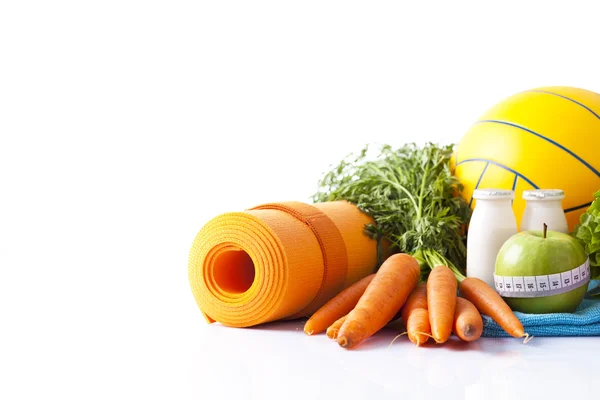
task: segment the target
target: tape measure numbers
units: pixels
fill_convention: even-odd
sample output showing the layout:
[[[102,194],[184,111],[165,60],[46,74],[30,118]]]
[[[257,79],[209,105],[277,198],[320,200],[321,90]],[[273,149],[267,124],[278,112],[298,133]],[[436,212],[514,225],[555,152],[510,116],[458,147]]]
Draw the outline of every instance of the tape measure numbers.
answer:
[[[588,258],[585,263],[571,270],[565,272],[549,275],[527,276],[499,276],[494,274],[495,289],[503,297],[529,298],[534,297],[542,297],[565,293],[587,284],[590,279],[590,263]]]

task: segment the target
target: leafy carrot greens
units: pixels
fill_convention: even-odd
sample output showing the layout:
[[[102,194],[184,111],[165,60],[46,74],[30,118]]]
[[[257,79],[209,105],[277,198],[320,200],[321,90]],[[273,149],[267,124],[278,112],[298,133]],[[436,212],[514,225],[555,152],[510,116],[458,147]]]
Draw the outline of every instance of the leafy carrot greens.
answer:
[[[594,194],[594,200],[592,203],[580,217],[580,220],[571,235],[577,238],[584,247],[586,252],[589,256],[591,268],[591,279],[600,279],[600,190]],[[600,295],[600,291],[594,290],[595,295]]]
[[[315,202],[346,200],[354,204],[365,213],[373,217],[375,224],[366,225],[366,234],[380,242],[386,239],[392,245],[391,250],[411,254],[418,260],[421,266],[421,278],[425,280],[431,269],[440,264],[447,265],[456,273],[463,275],[466,262],[465,227],[471,215],[470,207],[459,194],[463,187],[450,169],[453,145],[441,146],[430,143],[420,147],[412,142],[394,150],[390,145],[383,145],[376,157],[371,159],[369,145],[359,153],[350,155],[324,175],[320,181],[318,191],[313,197]]]

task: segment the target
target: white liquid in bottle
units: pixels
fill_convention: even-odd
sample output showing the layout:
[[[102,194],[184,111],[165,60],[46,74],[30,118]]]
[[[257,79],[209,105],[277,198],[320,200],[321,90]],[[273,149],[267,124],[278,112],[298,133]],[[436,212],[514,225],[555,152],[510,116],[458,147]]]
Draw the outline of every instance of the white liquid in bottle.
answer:
[[[496,259],[499,251],[503,244],[512,236],[518,232],[516,219],[512,209],[511,201],[514,197],[514,192],[510,190],[496,189],[478,189],[474,191],[473,198],[477,200],[469,225],[467,244],[467,277],[476,277],[484,281],[494,289],[494,275]]]
[[[565,193],[561,190],[551,189],[539,189],[537,190],[528,190],[523,192],[523,197],[526,201],[526,207],[521,220],[521,231],[532,230],[543,230],[543,224],[545,223],[550,231],[556,231],[564,233],[568,233],[568,225],[566,217],[562,207],[562,202]]]

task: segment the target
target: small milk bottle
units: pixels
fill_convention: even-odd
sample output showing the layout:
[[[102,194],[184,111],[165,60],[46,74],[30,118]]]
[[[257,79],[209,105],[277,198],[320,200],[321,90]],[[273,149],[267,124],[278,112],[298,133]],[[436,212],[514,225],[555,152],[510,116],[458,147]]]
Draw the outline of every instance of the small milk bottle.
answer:
[[[474,191],[473,197],[476,201],[476,206],[472,214],[468,230],[467,247],[467,277],[476,277],[484,281],[493,288],[495,287],[493,277],[497,255],[504,242],[518,232],[516,219],[512,209],[512,202],[515,193],[511,190],[497,189],[478,189]]]
[[[530,230],[543,230],[543,224],[545,223],[550,231],[556,231],[568,234],[568,225],[566,217],[562,207],[562,201],[564,198],[564,191],[555,189],[540,189],[536,190],[527,190],[523,192],[523,197],[526,201],[526,205],[521,222],[521,231]]]

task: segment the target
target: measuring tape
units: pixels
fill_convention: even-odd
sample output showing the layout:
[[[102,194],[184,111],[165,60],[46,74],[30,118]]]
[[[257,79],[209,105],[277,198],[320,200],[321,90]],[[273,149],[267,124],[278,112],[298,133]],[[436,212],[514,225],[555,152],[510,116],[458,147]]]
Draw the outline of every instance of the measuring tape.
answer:
[[[590,263],[588,258],[585,263],[571,270],[565,272],[549,275],[527,276],[499,276],[494,274],[495,289],[502,297],[510,297],[525,298],[551,296],[568,292],[584,285],[588,283],[590,279]]]

